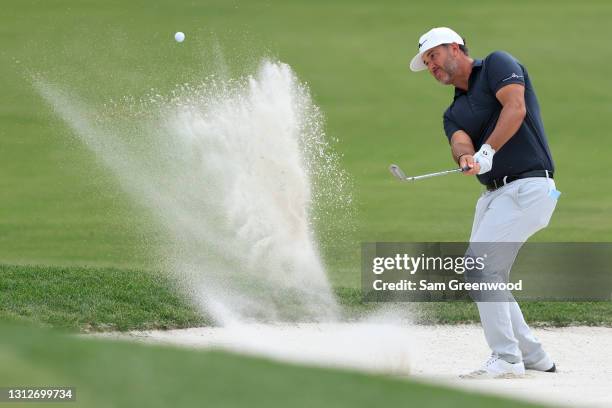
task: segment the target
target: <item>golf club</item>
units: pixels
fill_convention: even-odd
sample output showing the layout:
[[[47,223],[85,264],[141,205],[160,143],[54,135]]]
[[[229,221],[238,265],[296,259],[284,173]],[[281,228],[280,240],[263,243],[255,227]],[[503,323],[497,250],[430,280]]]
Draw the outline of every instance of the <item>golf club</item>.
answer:
[[[454,173],[458,173],[469,170],[469,167],[463,168],[459,168],[443,171],[432,173],[416,176],[408,177],[402,170],[399,166],[395,164],[391,164],[389,168],[390,172],[398,179],[405,182],[414,181],[422,179]]]

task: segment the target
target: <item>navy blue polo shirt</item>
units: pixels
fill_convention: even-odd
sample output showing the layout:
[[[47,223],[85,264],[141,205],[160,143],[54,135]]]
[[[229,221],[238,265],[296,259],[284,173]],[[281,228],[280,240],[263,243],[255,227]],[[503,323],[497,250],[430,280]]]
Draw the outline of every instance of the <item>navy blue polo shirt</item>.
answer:
[[[498,90],[509,84],[523,84],[525,88],[526,115],[517,133],[501,147],[494,156],[492,170],[477,177],[482,184],[490,184],[492,180],[533,170],[545,170],[554,171],[554,165],[542,123],[538,101],[527,71],[514,57],[504,51],[495,51],[482,60],[474,60],[472,71],[469,78],[467,92],[456,88],[453,102],[444,113],[443,118],[445,132],[449,140],[456,131],[463,129],[470,137],[477,152],[495,129],[502,107],[495,95]]]

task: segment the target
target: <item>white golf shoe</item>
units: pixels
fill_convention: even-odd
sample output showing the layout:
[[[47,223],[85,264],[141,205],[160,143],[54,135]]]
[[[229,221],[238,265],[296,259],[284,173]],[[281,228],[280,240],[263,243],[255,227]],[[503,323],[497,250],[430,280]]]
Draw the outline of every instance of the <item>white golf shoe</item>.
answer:
[[[552,359],[547,355],[540,360],[534,363],[525,363],[525,368],[527,369],[545,372],[556,372],[556,366]]]
[[[460,376],[460,378],[467,379],[481,379],[504,378],[518,378],[525,375],[525,367],[523,362],[515,363],[510,363],[503,360],[497,356],[493,355],[484,365],[482,368]]]

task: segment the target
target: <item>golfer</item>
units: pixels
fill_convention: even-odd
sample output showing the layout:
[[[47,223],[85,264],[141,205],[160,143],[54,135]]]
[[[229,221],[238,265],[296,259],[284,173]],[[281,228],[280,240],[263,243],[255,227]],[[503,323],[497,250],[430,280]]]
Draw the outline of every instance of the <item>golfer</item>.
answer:
[[[554,166],[540,114],[540,108],[527,71],[514,57],[504,51],[495,51],[482,60],[471,58],[462,37],[449,28],[441,27],[430,30],[419,38],[418,53],[409,64],[412,71],[428,70],[439,83],[455,86],[453,101],[443,115],[444,129],[449,141],[453,158],[461,168],[468,168],[463,174],[477,177],[486,189],[477,202],[470,239],[471,243],[495,243],[506,242],[522,244],[532,235],[549,224],[559,194],[553,180]],[[469,377],[503,377],[524,375],[526,368],[550,373],[556,370],[555,364],[528,327],[518,304],[512,299],[504,302],[476,301],[486,340],[493,354],[481,368],[465,375]]]

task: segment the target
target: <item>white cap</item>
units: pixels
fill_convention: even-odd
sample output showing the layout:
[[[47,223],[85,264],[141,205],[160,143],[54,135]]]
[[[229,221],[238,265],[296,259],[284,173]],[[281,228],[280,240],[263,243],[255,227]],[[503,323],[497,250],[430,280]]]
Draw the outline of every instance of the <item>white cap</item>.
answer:
[[[410,69],[415,72],[427,69],[426,65],[422,62],[422,55],[427,51],[442,44],[447,44],[456,43],[464,46],[464,42],[461,36],[451,29],[446,27],[438,27],[432,29],[420,37],[418,44],[419,52],[411,61],[410,65]]]

